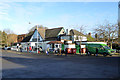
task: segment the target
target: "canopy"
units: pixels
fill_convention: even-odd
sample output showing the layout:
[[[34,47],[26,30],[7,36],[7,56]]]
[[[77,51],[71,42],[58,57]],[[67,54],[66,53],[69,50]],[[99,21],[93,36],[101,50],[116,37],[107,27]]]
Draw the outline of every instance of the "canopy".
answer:
[[[59,44],[63,44],[63,42],[59,41],[51,41],[46,44],[56,44],[54,43]]]

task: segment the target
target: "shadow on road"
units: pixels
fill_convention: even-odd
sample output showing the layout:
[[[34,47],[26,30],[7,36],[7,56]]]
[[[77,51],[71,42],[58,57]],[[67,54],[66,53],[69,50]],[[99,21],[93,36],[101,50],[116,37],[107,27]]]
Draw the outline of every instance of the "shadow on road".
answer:
[[[3,56],[2,58],[8,61],[13,63],[18,64],[25,66],[24,68],[17,68],[17,66],[13,69],[4,69],[4,64],[3,67],[3,71],[2,69],[3,74],[3,78],[62,78],[60,77],[65,78],[111,78],[118,77],[119,75],[118,68],[119,68],[118,64],[119,62],[119,58],[105,57],[94,58],[92,57],[60,57],[59,55],[59,58],[55,56],[53,57],[43,57],[31,58],[13,57],[9,57]]]

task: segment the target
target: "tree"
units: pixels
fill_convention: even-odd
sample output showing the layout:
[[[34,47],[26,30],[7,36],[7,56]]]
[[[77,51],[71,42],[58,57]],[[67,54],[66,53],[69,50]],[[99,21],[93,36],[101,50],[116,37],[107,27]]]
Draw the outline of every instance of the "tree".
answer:
[[[94,31],[98,34],[98,38],[99,40],[101,39],[105,40],[103,41],[106,42],[110,43],[112,49],[112,45],[113,39],[117,38],[118,34],[118,25],[116,24],[112,24],[108,23],[105,25],[100,25],[96,28],[95,29]]]
[[[4,29],[4,31],[8,34],[14,34],[14,32],[10,29]]]
[[[17,42],[17,35],[15,34],[8,34],[8,38],[7,43],[8,41],[8,46],[11,46],[11,44]]]
[[[0,47],[2,47],[2,31],[0,31]]]
[[[95,37],[94,39],[91,35],[91,33],[87,33],[89,34],[85,36],[87,36],[87,41],[95,41]]]
[[[95,37],[96,41],[98,41],[98,34],[96,32]]]
[[[34,31],[36,28],[37,30],[37,25],[36,25],[30,29],[29,32]],[[38,28],[47,29],[49,28],[42,26],[44,25],[38,25]]]
[[[7,46],[11,46],[11,44],[17,42],[17,36],[12,30],[8,29],[4,29],[4,31],[7,35],[6,36],[6,44]]]
[[[2,33],[2,45],[3,47],[7,45],[7,34],[4,30]]]

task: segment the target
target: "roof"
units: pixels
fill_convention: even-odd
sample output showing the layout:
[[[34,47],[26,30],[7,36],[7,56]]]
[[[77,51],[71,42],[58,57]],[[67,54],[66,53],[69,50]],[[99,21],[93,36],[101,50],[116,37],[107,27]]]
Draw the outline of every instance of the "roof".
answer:
[[[64,28],[62,27],[58,28],[48,29],[46,29],[45,34],[45,38],[56,37],[57,37],[57,36],[61,30],[62,29]]]
[[[53,44],[54,43],[59,44],[63,44],[63,42],[59,41],[51,41],[46,44]]]
[[[26,33],[26,37],[20,42],[29,42],[29,41],[34,33],[35,29],[34,31],[32,31],[27,34]]]
[[[38,28],[38,31],[43,39],[46,38],[50,38],[53,37],[51,38],[57,37],[57,36],[61,30],[62,29],[64,28],[62,27],[58,28],[48,29]],[[26,37],[20,42],[29,42],[36,29],[35,30],[30,32],[27,34],[26,33]]]
[[[36,29],[34,31],[30,31],[27,35],[26,33],[26,37],[20,42],[29,42]],[[45,30],[47,29],[39,28],[38,27],[38,31],[43,39],[45,38]]]
[[[45,38],[45,30],[47,29],[38,28],[38,31],[43,39]]]
[[[84,36],[84,34],[74,29],[69,30],[75,35],[79,35],[82,36],[80,35]]]

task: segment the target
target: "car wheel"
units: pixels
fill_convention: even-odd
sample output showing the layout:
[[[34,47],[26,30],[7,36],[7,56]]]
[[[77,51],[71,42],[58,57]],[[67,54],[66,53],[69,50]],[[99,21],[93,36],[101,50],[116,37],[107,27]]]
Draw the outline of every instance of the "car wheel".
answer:
[[[113,56],[111,54],[108,56]]]

